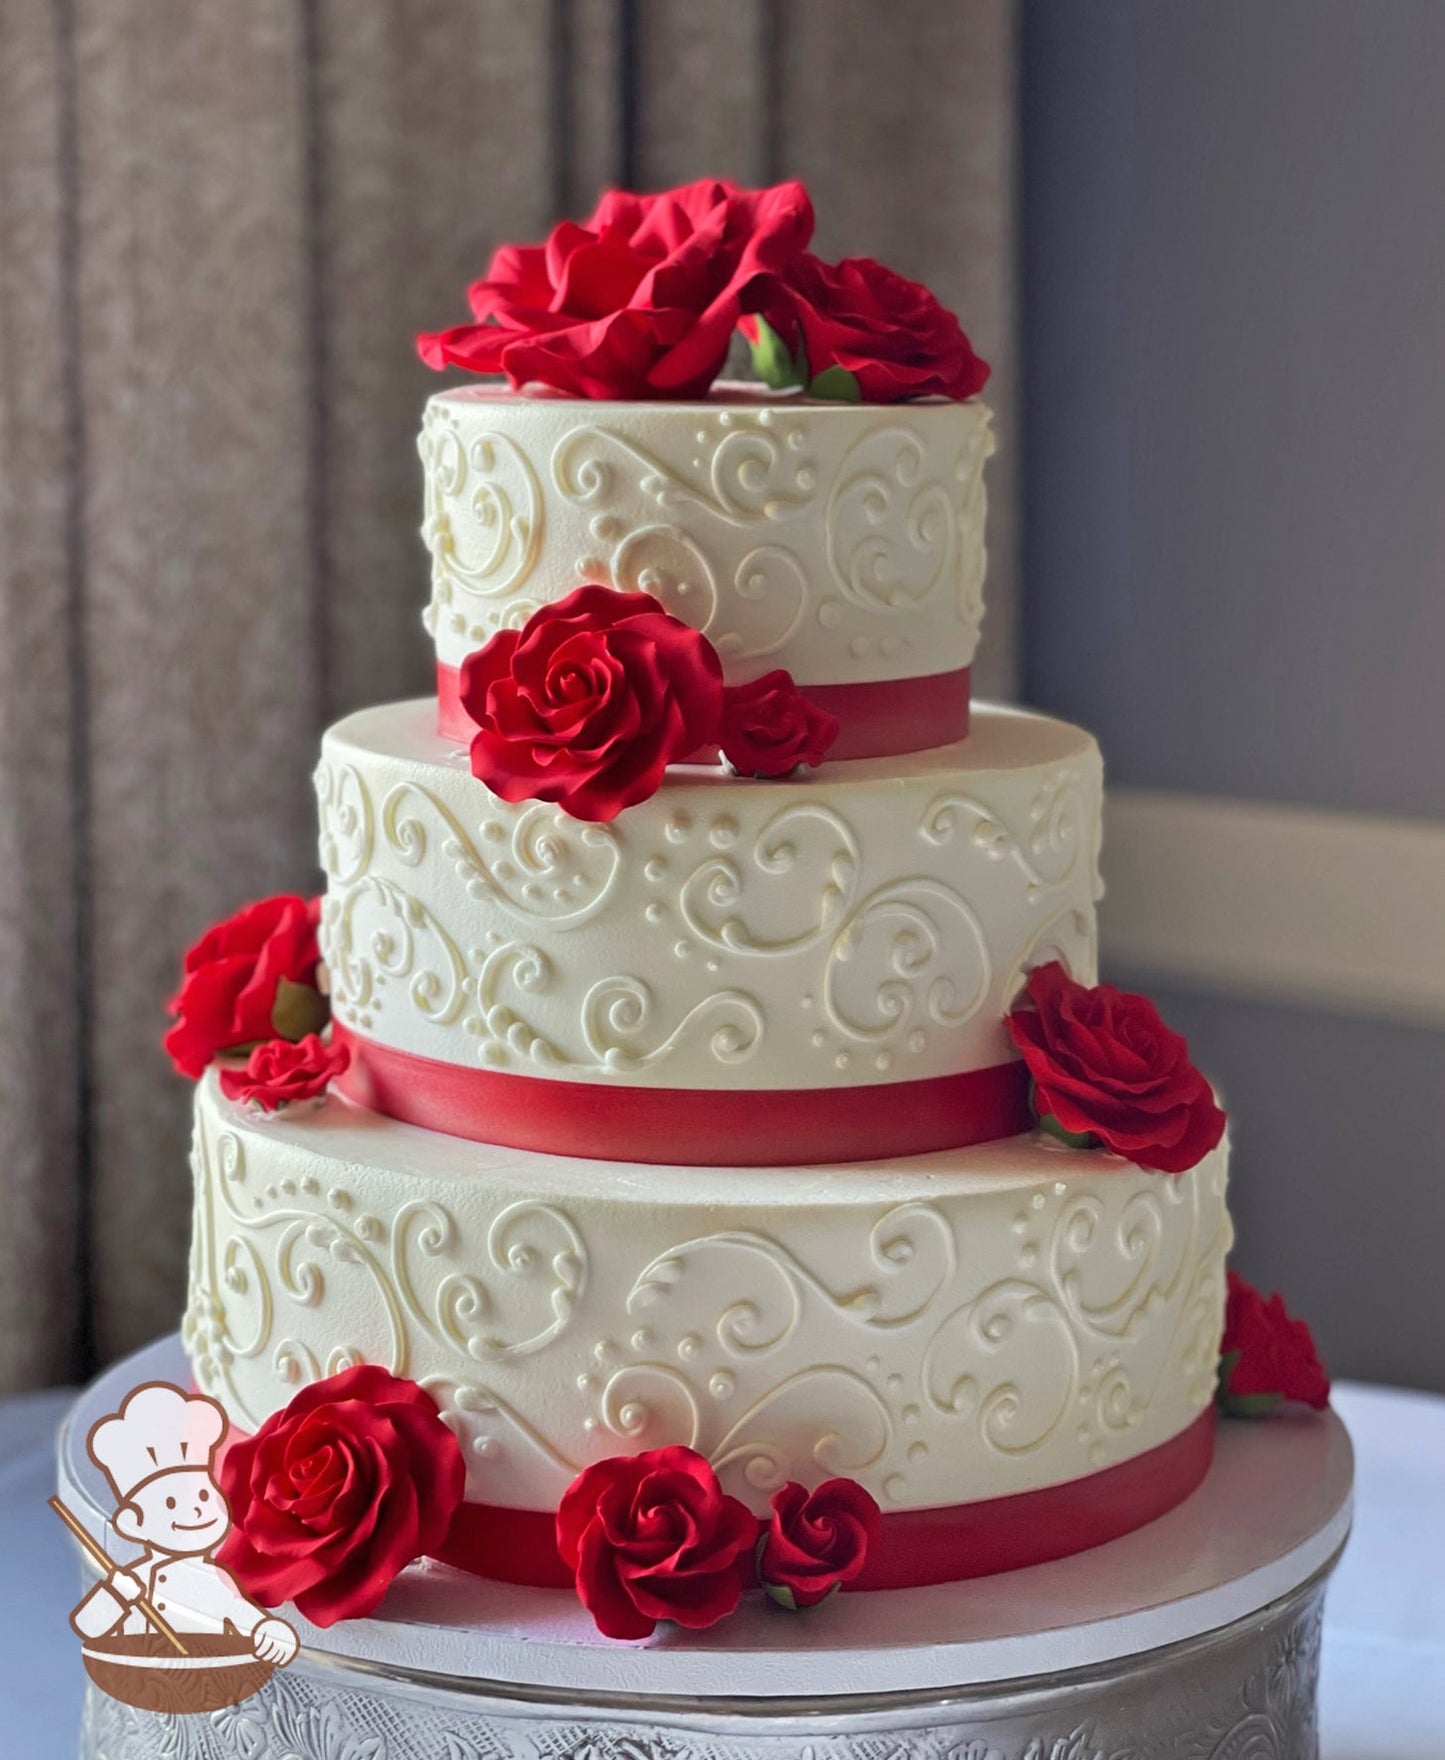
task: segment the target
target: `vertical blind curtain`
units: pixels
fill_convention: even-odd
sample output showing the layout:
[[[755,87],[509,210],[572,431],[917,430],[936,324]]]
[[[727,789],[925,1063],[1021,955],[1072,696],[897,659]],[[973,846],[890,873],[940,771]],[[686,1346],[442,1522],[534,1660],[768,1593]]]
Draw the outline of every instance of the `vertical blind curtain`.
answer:
[[[650,187],[712,173],[750,182],[802,174],[817,199],[820,252],[879,255],[957,305],[997,372],[992,393],[1005,439],[1013,434],[1013,7],[1010,0],[731,0],[725,8],[679,0],[306,0],[16,0],[0,9],[0,1392],[75,1375],[173,1325],[181,1300],[189,1219],[188,1086],[173,1076],[157,1042],[180,948],[245,897],[316,886],[310,771],[322,726],[360,704],[424,690],[429,678],[418,614],[427,595],[414,442],[421,402],[437,383],[412,357],[410,335],[461,316],[464,288],[500,239],[532,237],[618,180]],[[1013,469],[1007,449],[993,467],[990,618],[979,678],[998,692],[1012,679]]]

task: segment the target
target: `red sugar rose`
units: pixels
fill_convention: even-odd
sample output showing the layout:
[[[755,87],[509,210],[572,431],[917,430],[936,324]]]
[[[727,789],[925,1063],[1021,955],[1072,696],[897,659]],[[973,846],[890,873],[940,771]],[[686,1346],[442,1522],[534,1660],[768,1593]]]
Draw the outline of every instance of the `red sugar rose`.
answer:
[[[1300,1401],[1318,1410],[1327,1407],[1331,1383],[1320,1362],[1308,1324],[1289,1316],[1278,1293],[1267,1298],[1231,1269],[1227,1275],[1227,1298],[1224,1333],[1221,1345],[1221,1399],[1227,1411],[1244,1416],[1263,1415],[1284,1400]]]
[[[460,1444],[439,1416],[437,1405],[422,1388],[373,1365],[360,1365],[304,1388],[252,1436],[233,1443],[221,1461],[221,1480],[235,1523],[216,1556],[254,1599],[270,1607],[290,1599],[305,1617],[322,1626],[372,1613],[401,1569],[440,1546],[465,1490],[465,1466]]]
[[[471,745],[471,770],[493,793],[510,802],[533,799],[556,803],[575,818],[603,822],[656,792],[668,764],[682,760],[716,737],[723,691],[720,661],[707,638],[669,614],[651,596],[588,585],[537,611],[520,631],[502,630],[462,663],[461,703],[478,728]]]
[[[928,289],[867,258],[846,259],[832,266],[805,252],[792,263],[784,279],[788,314],[781,332],[786,347],[804,358],[806,382],[816,395],[847,396],[852,391],[846,379],[837,388],[823,375],[847,374],[856,382],[856,396],[865,402],[887,403],[933,395],[962,400],[980,392],[989,377],[990,366],[975,354],[957,319]],[[743,325],[756,339],[756,324]]]
[[[1026,990],[1035,1007],[1016,1010],[1007,1017],[1007,1027],[1033,1078],[1035,1111],[1072,1135],[1097,1138],[1105,1147],[1142,1167],[1175,1174],[1196,1166],[1221,1140],[1227,1122],[1206,1080],[1190,1061],[1186,1040],[1166,1027],[1150,1000],[1103,984],[1091,987],[1078,984],[1057,960],[1030,973]]]
[[[217,1053],[277,1037],[297,1040],[325,1025],[329,1009],[317,988],[319,900],[282,895],[250,903],[206,932],[185,954],[181,987],[168,1005],[177,1022],[165,1035],[164,1046],[180,1073],[197,1080]]]
[[[344,1043],[329,1044],[314,1033],[296,1043],[275,1038],[253,1048],[243,1071],[228,1069],[220,1072],[220,1085],[227,1100],[256,1103],[265,1111],[274,1111],[289,1103],[317,1097],[350,1065],[350,1051]]]
[[[605,1636],[634,1640],[650,1635],[659,1620],[669,1619],[694,1630],[709,1626],[735,1610],[743,1589],[743,1559],[757,1542],[759,1523],[741,1502],[723,1493],[710,1463],[688,1447],[671,1446],[631,1456],[614,1457],[585,1468],[564,1493],[556,1516],[557,1545],[565,1565],[575,1572],[578,1594]]]
[[[726,761],[741,775],[775,778],[787,775],[802,764],[815,766],[822,762],[841,729],[838,718],[808,700],[787,671],[779,669],[744,684],[725,688],[719,744]]]
[[[722,367],[740,314],[765,309],[777,299],[777,275],[806,247],[814,224],[807,191],[796,181],[754,191],[707,179],[653,195],[609,191],[586,223],[560,222],[542,245],[502,245],[485,275],[467,290],[475,323],[416,338],[418,351],[427,365],[506,374],[514,388],[538,381],[574,396],[593,398],[689,397],[704,394]]]
[[[881,1518],[879,1507],[871,1495],[851,1479],[837,1478],[821,1484],[810,1493],[799,1483],[789,1482],[771,1497],[772,1519],[758,1550],[758,1577],[766,1591],[783,1605],[798,1609],[814,1606],[863,1570],[870,1546],[875,1542]]]

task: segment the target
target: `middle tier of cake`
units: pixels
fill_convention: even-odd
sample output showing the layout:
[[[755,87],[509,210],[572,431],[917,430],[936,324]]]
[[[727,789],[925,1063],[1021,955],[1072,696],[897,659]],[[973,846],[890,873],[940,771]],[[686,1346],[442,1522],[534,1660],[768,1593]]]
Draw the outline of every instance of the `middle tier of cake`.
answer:
[[[982,707],[967,741],[903,757],[834,763],[777,783],[740,779],[717,768],[675,766],[656,795],[603,826],[578,822],[551,805],[502,803],[471,775],[466,750],[435,735],[432,704],[415,701],[354,714],[327,733],[318,778],[327,891],[321,928],[337,1031],[353,1050],[345,1091],[375,1109],[451,1134],[551,1151],[660,1162],[799,1163],[918,1152],[1005,1137],[1027,1125],[1026,1078],[1003,1023],[1030,968],[1057,957],[1083,982],[1094,982],[1102,769],[1096,744],[1083,730],[1036,714]]]
[[[1070,1150],[1039,1134],[930,1156],[837,1167],[678,1169],[545,1156],[464,1142],[376,1116],[336,1095],[269,1117],[224,1099],[213,1071],[197,1089],[194,1230],[185,1339],[197,1381],[252,1431],[306,1383],[366,1361],[421,1382],[465,1444],[471,1502],[549,1512],[586,1463],[676,1442],[705,1453],[729,1490],[761,1513],[779,1483],[852,1476],[890,1513],[980,1503],[1099,1477],[1139,1462],[1123,1526],[1159,1511],[1149,1474],[1187,1490],[1215,1387],[1230,1222],[1225,1208],[1226,1144],[1178,1178],[1146,1172],[1103,1152]]]

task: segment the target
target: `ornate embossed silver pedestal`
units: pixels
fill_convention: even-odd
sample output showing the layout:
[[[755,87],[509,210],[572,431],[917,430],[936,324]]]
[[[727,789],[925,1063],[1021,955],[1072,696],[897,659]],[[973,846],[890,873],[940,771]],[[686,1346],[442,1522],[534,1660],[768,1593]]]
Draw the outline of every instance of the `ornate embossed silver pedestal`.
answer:
[[[321,1631],[301,1623],[302,1655],[248,1702],[204,1717],[138,1713],[91,1690],[81,1745],[83,1760],[630,1760],[904,1760],[1146,1760],[1307,1760],[1316,1753],[1315,1698],[1324,1583],[1348,1531],[1352,1458],[1347,1435],[1333,1416],[1223,1426],[1215,1468],[1195,1496],[1149,1528],[1079,1557],[974,1583],[837,1599],[803,1619],[755,1604],[709,1634],[666,1633],[642,1646],[608,1644],[567,1595],[481,1582],[435,1566],[412,1570],[391,1591],[382,1617]],[[186,1376],[178,1347],[170,1340],[117,1367],[81,1399],[61,1440],[61,1493],[107,1545],[103,1491],[83,1452],[88,1425],[140,1380]]]

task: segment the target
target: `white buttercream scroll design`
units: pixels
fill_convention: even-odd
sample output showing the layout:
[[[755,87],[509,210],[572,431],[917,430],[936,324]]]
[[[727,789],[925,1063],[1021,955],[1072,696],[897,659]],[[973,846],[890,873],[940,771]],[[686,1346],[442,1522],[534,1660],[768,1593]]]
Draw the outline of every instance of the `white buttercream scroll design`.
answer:
[[[745,857],[723,852],[708,857],[683,880],[679,895],[680,914],[690,931],[705,945],[744,955],[777,956],[799,953],[839,930],[855,886],[862,856],[855,833],[833,809],[806,803],[785,808],[762,825]]]
[[[334,764],[323,758],[313,775],[318,801],[320,833],[319,853],[323,870],[335,883],[347,886],[369,870],[375,853],[375,811],[369,787],[354,764]]]
[[[1161,1310],[1178,1300],[1181,1282],[1193,1261],[1199,1220],[1198,1185],[1160,1178],[1145,1189],[1101,1188],[1067,1196],[1061,1203],[1048,1248],[1052,1280],[1077,1327],[1106,1342],[1137,1336]]]
[[[851,1287],[837,1288],[778,1241],[756,1231],[732,1230],[692,1239],[651,1260],[639,1274],[627,1296],[628,1314],[643,1316],[680,1304],[695,1313],[698,1289],[719,1288],[730,1294],[710,1326],[721,1348],[731,1357],[750,1358],[775,1352],[793,1338],[804,1321],[809,1303],[817,1303],[830,1314],[870,1330],[891,1331],[909,1327],[922,1317],[957,1270],[956,1246],[944,1215],[932,1206],[910,1202],[889,1209],[873,1223],[866,1238],[868,1273]]]
[[[418,444],[424,467],[425,501],[423,536],[433,554],[434,611],[452,608],[458,593],[479,600],[501,599],[516,592],[532,572],[540,548],[543,521],[540,485],[524,452],[508,436],[483,430],[464,441],[445,405],[429,403]],[[465,621],[464,611],[453,614]]]
[[[930,1339],[922,1360],[923,1389],[934,1411],[969,1422],[985,1445],[1003,1455],[1027,1454],[1043,1448],[1068,1419],[1082,1375],[1078,1341],[1058,1300],[1038,1281],[1018,1276],[999,1280],[943,1319]]]
[[[898,1036],[918,1017],[942,1027],[960,1027],[979,1010],[990,989],[992,969],[985,933],[974,910],[960,894],[936,879],[914,878],[880,887],[857,906],[833,941],[825,965],[823,996],[826,1013],[837,1029],[854,1040],[878,1043]]]
[[[618,881],[622,861],[615,834],[608,826],[575,820],[554,806],[532,802],[509,814],[509,822],[487,817],[473,835],[441,801],[421,785],[409,781],[392,785],[382,801],[379,819],[383,841],[405,867],[419,871],[438,857],[450,863],[473,899],[493,901],[526,926],[575,927],[589,920],[605,905]]]
[[[977,625],[983,617],[983,589],[986,571],[986,549],[981,536],[985,528],[986,504],[984,467],[996,448],[992,429],[985,423],[971,429],[964,447],[954,465],[959,529],[962,534],[978,533],[981,537],[977,543],[961,542],[958,547],[957,577],[959,615],[966,624]]]
[[[391,985],[402,988],[412,1009],[436,1026],[444,1027],[460,1020],[468,1009],[471,989],[468,957],[425,904],[388,878],[372,873],[343,891],[332,890],[322,904],[321,947],[327,962],[334,1008],[348,1023],[367,1028]]]
[[[801,1455],[807,1454],[811,1476],[856,1476],[874,1468],[891,1452],[895,1424],[886,1402],[865,1377],[844,1365],[826,1364],[799,1370],[761,1396],[707,1452],[725,1486],[735,1476],[749,1492],[773,1492],[798,1473]]]
[[[826,514],[827,556],[834,577],[847,600],[870,611],[899,615],[927,601],[952,567],[959,545],[960,511],[951,485],[927,474],[927,450],[916,430],[900,424],[872,430],[856,442],[841,464],[831,490]]]
[[[662,509],[694,508],[730,526],[744,527],[782,520],[806,505],[816,489],[816,467],[803,451],[801,430],[778,425],[768,409],[752,417],[723,408],[698,433],[699,453],[691,472],[685,472],[661,460],[630,436],[596,423],[570,430],[557,444],[551,458],[551,477],[560,494],[575,504],[600,508],[609,507],[625,485]]]
[[[657,1009],[652,987],[639,978],[621,975],[596,982],[583,999],[581,1014],[585,1042],[597,1068],[621,1072],[643,1070],[661,1062],[692,1037],[706,1036],[711,1057],[725,1066],[741,1065],[753,1057],[763,1042],[766,1022],[755,999],[738,990],[720,990],[698,1002],[663,1036],[655,1024]]]
[[[429,1336],[480,1362],[528,1356],[546,1347],[565,1330],[586,1287],[589,1257],[576,1227],[558,1207],[528,1200],[514,1202],[491,1219],[484,1244],[484,1261],[499,1281],[533,1293],[532,1315],[519,1326],[506,1326],[496,1291],[471,1268],[458,1228],[449,1210],[432,1201],[414,1200],[399,1209],[391,1229],[391,1276],[406,1309]],[[447,1267],[434,1288],[425,1291],[421,1279],[430,1260]]]
[[[921,836],[933,846],[944,847],[961,835],[992,862],[1011,862],[1023,876],[1030,901],[1070,881],[1081,858],[1084,816],[1078,778],[1072,770],[1063,769],[1048,777],[1029,802],[1026,827],[1019,830],[1004,823],[994,809],[966,793],[952,790],[938,794],[926,807],[919,828]]]
[[[525,1199],[503,1207],[489,1221],[479,1262],[449,1209],[434,1200],[413,1200],[386,1220],[359,1207],[346,1188],[284,1180],[253,1191],[243,1144],[235,1134],[223,1131],[213,1144],[199,1131],[195,1147],[198,1203],[192,1297],[186,1327],[188,1345],[206,1382],[220,1384],[253,1426],[258,1416],[246,1406],[230,1373],[234,1364],[270,1355],[274,1375],[284,1381],[310,1381],[363,1361],[381,1362],[397,1375],[406,1374],[424,1340],[466,1363],[503,1362],[532,1355],[550,1346],[569,1327],[588,1281],[589,1257],[578,1229],[559,1207]],[[339,1279],[347,1282],[347,1338],[334,1341],[324,1361],[293,1324],[306,1311],[319,1312]],[[284,1314],[293,1320],[292,1333],[281,1336]]]

